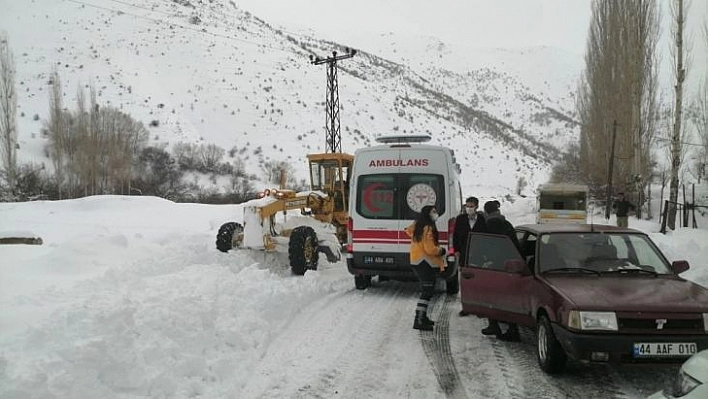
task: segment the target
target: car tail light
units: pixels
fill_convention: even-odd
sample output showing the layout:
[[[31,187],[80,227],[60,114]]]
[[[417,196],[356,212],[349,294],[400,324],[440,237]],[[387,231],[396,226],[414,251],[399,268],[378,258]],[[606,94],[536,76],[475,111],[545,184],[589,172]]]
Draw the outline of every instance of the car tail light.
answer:
[[[707,332],[708,332],[708,313],[703,313],[703,319],[704,331]]]

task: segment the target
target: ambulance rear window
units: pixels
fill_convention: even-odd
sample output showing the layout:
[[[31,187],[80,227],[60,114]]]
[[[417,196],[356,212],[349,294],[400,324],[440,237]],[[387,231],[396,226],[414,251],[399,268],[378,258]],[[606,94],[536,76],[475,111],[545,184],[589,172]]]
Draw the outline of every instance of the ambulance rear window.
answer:
[[[444,179],[442,175],[432,174],[373,174],[359,176],[357,183],[357,196],[356,207],[357,213],[365,218],[374,219],[412,220],[416,218],[423,206],[434,204],[441,215],[445,212],[445,200]]]

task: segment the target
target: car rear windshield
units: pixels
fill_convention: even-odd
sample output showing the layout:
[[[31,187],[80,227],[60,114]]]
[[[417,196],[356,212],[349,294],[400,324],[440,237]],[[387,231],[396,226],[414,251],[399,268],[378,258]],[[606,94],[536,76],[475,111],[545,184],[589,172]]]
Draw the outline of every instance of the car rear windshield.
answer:
[[[582,268],[604,273],[635,270],[665,274],[672,273],[668,263],[648,237],[642,234],[614,233],[552,233],[542,235],[539,248],[538,261],[541,273],[552,269],[569,268]]]
[[[434,204],[439,214],[443,214],[445,210],[445,200],[444,179],[442,175],[436,174],[373,174],[359,176],[357,183],[357,194],[356,209],[357,213],[365,218],[374,219],[410,220],[415,219],[424,205]]]

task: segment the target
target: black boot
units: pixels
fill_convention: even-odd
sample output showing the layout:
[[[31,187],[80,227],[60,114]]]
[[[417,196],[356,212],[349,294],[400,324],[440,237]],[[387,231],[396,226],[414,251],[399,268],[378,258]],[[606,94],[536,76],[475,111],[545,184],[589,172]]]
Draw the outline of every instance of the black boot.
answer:
[[[496,320],[489,320],[489,326],[481,330],[482,334],[487,336],[492,335],[498,336],[501,335],[501,330]]]
[[[505,333],[498,335],[498,338],[501,340],[511,342],[521,342],[520,335],[518,328],[516,324],[510,324],[509,327]]]
[[[433,326],[432,324],[428,324],[424,321],[427,317],[425,312],[421,311],[416,311],[413,328],[419,330],[427,331],[431,331],[433,330]]]
[[[428,318],[427,314],[424,314],[423,322],[428,325],[433,326],[435,325],[435,322]]]

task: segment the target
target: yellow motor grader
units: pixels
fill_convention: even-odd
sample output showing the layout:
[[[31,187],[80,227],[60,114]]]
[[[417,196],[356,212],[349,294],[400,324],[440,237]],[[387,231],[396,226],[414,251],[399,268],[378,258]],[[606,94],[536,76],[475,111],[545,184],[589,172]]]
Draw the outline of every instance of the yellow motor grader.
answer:
[[[342,247],[347,235],[346,228],[348,220],[349,178],[354,155],[339,152],[307,155],[310,172],[310,191],[296,193],[295,191],[282,188],[283,183],[281,178],[281,188],[268,190],[259,193],[259,197],[243,204],[244,215],[243,224],[236,222],[229,222],[221,225],[216,238],[216,246],[219,251],[226,252],[233,248],[242,249],[263,250],[269,252],[287,252],[292,274],[303,275],[308,269],[317,270],[320,252],[324,253],[330,262],[340,261]],[[289,211],[300,211],[292,216]]]

